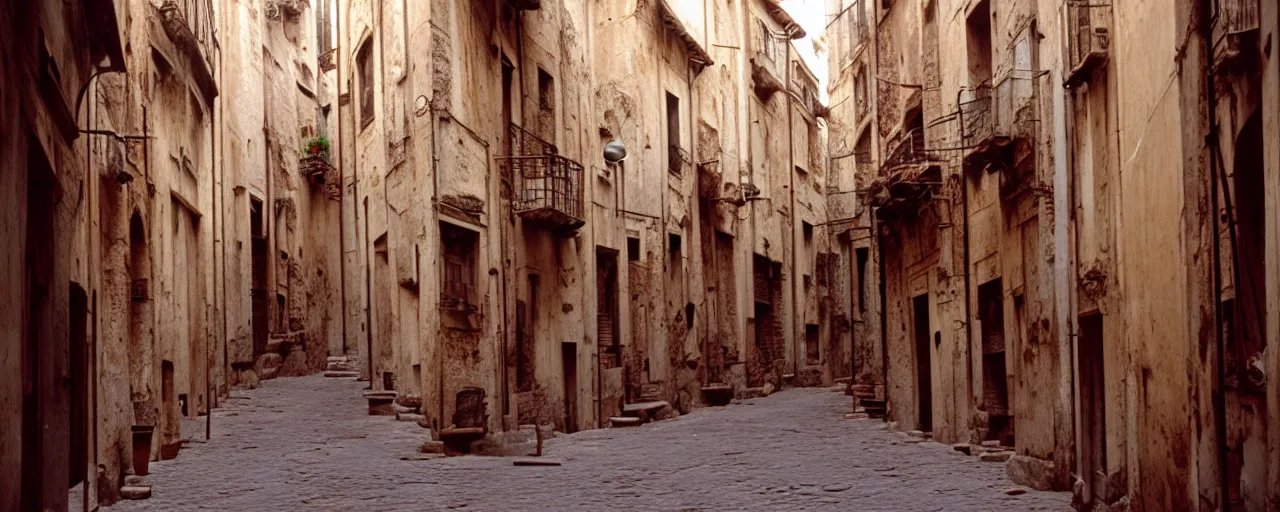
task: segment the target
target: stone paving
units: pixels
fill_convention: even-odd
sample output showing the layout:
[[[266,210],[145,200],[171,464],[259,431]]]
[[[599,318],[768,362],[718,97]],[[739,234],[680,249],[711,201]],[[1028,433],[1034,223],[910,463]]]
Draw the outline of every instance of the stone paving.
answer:
[[[919,441],[888,429],[878,420],[843,420],[850,398],[826,389],[795,389],[718,408],[704,408],[676,419],[636,427],[587,431],[547,440],[545,456],[564,462],[561,467],[515,467],[511,458],[465,456],[431,460],[410,460],[427,433],[414,423],[364,415],[363,383],[318,377],[272,379],[255,390],[237,391],[226,407],[214,412],[212,441],[204,443],[202,429],[175,460],[152,463],[147,482],[153,486],[153,498],[110,506],[117,512],[207,510],[254,511],[298,510],[631,511],[976,511],[1069,510],[1070,494],[1031,491],[1015,496],[1005,492],[1016,487],[1004,475],[1004,465],[961,455],[946,444]]]

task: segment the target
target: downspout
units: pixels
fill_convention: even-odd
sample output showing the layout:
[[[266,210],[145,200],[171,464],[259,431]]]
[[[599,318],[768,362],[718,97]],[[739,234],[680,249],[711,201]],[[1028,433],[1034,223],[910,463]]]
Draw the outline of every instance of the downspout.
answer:
[[[595,423],[597,427],[602,426],[602,400],[600,394],[600,390],[602,386],[602,378],[600,360],[600,340],[597,332],[595,348],[595,363],[593,369],[595,376],[595,386],[592,393],[596,407]],[[591,8],[592,2],[585,2],[583,9],[584,19],[586,23],[585,33],[586,43],[585,48],[593,48],[594,25]],[[585,132],[580,123],[578,127],[583,161],[587,159]],[[588,87],[592,92],[596,89],[594,66],[590,66],[589,70]],[[590,119],[595,119],[594,102],[587,102],[587,108]],[[505,361],[506,350],[504,350],[503,382],[505,392],[507,373]],[[504,279],[503,283],[504,305],[504,323],[506,320],[506,291]],[[582,192],[585,196],[587,187],[586,182],[592,178],[584,176],[582,185],[584,189]],[[598,259],[593,267],[598,277],[600,271]],[[587,210],[594,211],[594,208],[588,209],[584,206],[583,217],[588,216]],[[595,203],[594,191],[596,187],[592,186],[592,203]],[[594,242],[596,229],[591,231],[591,236]],[[600,305],[598,301],[596,305],[598,316]],[[616,318],[616,315],[609,314],[611,318]],[[504,327],[504,340],[506,331]],[[589,221],[595,221],[594,217]],[[588,299],[584,297],[584,302]]]
[[[875,250],[871,253],[876,254],[879,278],[877,279],[880,311],[880,349],[881,355],[880,382],[884,389],[883,398],[887,405],[889,400],[888,393],[888,371],[889,359],[887,347],[887,298],[885,293],[886,289],[886,268],[882,234],[877,214],[878,208],[870,209],[872,236],[871,240],[875,243]],[[887,414],[884,420],[888,421]]]
[[[215,211],[224,209],[221,227],[221,268],[223,284],[222,314],[223,320],[223,337],[222,341],[224,370],[223,379],[228,388],[229,394],[230,386],[231,364],[229,358],[229,315],[227,309],[226,289],[228,280],[226,259],[227,219],[225,214],[226,188],[225,160],[220,152],[217,159],[219,204]],[[218,55],[218,112],[220,116],[220,125],[225,125],[225,114],[223,82],[223,54],[219,48]],[[218,13],[226,13],[225,3],[220,1]],[[218,34],[225,33],[221,24],[222,18],[220,15],[219,20]]]
[[[1063,84],[1060,74],[1066,65],[1064,52],[1058,51],[1058,74],[1049,73],[1052,85],[1053,123],[1052,129],[1054,173],[1053,178],[1054,244],[1053,272],[1055,309],[1057,314],[1058,369],[1059,373],[1058,396],[1060,413],[1055,415],[1055,448],[1056,456],[1055,465],[1058,475],[1069,480],[1071,471],[1080,459],[1076,421],[1081,417],[1076,404],[1075,374],[1078,363],[1075,356],[1075,335],[1076,331],[1074,289],[1070,275],[1077,259],[1072,257],[1072,245],[1069,239],[1069,223],[1072,213],[1069,195],[1072,191],[1069,181],[1069,171],[1074,168],[1074,152],[1067,152],[1068,134],[1074,135],[1073,119],[1074,105]],[[1087,482],[1086,487],[1091,486],[1091,477],[1085,476]]]
[[[97,354],[99,350],[97,341],[98,313],[95,289],[93,297],[93,336],[90,340],[93,344],[95,355],[92,366],[95,373],[93,380],[93,429],[94,437],[93,442],[94,448],[93,452],[94,468],[98,467],[97,425],[98,425],[97,391],[99,379],[97,375]],[[86,82],[86,87],[93,83],[93,96],[86,111],[86,125],[90,130],[94,129],[92,114],[97,92],[96,81],[96,75]],[[86,177],[92,179],[93,175],[92,155],[93,145],[93,137],[85,137],[86,147]],[[90,486],[87,472],[88,468],[82,467],[81,469],[87,471],[81,483],[83,499],[83,510],[88,511],[90,500]],[[89,205],[86,212],[93,212],[93,193],[87,194]],[[93,254],[92,245],[92,235],[86,237],[86,245],[89,249],[88,254]],[[102,180],[93,180],[99,184]],[[100,279],[97,285],[101,284]]]
[[[791,83],[791,29],[786,30],[787,39],[784,44],[783,75],[783,90],[786,101],[785,108],[787,119],[788,163],[786,171],[789,177],[790,214],[789,227],[791,242],[791,284],[790,288],[791,302],[791,331],[793,359],[792,369],[793,383],[802,366],[801,341],[798,337],[803,321],[803,311],[798,302],[797,295],[797,271],[800,267],[799,248],[797,242],[796,230],[798,226],[799,214],[797,210],[795,178],[793,120],[794,116],[793,97],[790,93]],[[779,389],[783,382],[779,381]]]
[[[1211,281],[1213,287],[1214,335],[1216,355],[1215,367],[1214,414],[1219,484],[1218,494],[1222,510],[1228,512],[1232,509],[1227,492],[1229,488],[1228,459],[1226,444],[1227,429],[1225,391],[1225,343],[1223,331],[1220,217],[1218,171],[1225,172],[1221,167],[1222,157],[1218,142],[1219,128],[1216,109],[1218,105],[1215,80],[1212,26],[1214,4],[1206,0],[1200,0],[1199,5],[1199,18],[1196,24],[1204,49],[1204,92],[1206,100],[1208,131],[1205,142],[1210,154],[1209,162],[1211,199],[1213,275]],[[1239,283],[1239,265],[1235,263],[1237,246],[1235,242],[1234,223],[1230,229],[1233,263],[1234,283]],[[1221,190],[1229,216],[1233,215],[1229,188]]]
[[[205,434],[205,440],[208,441],[211,437],[211,422],[214,399],[212,391],[213,387],[212,378],[213,352],[211,347],[206,346],[204,351],[205,355],[205,405],[206,409]],[[216,107],[220,107],[222,103],[221,96],[219,93],[216,105],[210,105],[210,158],[220,161],[217,157],[217,138],[218,127],[221,121],[218,116],[222,113]],[[213,204],[211,215],[214,226],[218,226],[218,212],[220,205],[213,201],[213,194],[210,190],[211,195],[210,199]],[[222,307],[224,320],[221,339],[224,345],[226,341],[225,306],[225,285],[222,289],[223,302]],[[220,190],[217,177],[213,170],[220,166],[217,162],[210,161],[211,176],[214,186]],[[217,71],[219,87],[221,83],[221,54],[219,50],[219,67]],[[222,238],[215,245],[211,240],[211,245],[224,246],[226,238]],[[211,248],[212,257],[218,258],[218,251]],[[223,270],[225,271],[225,252],[221,257]],[[217,305],[217,290],[214,290],[214,304]],[[206,336],[207,341],[210,336]]]
[[[342,48],[335,48],[334,55],[336,62],[335,86],[337,90],[337,134],[337,165],[339,172],[339,214],[338,218],[340,243],[339,244],[340,285],[342,344],[342,356],[346,356],[348,349],[348,307],[346,285],[347,275],[345,242],[346,244],[344,211],[345,205],[345,175],[343,162],[345,155],[343,148],[345,141],[343,137],[343,116],[340,102],[343,77],[342,70]],[[335,24],[341,27],[341,9],[334,9]],[[339,40],[342,32],[339,27]]]
[[[690,147],[689,148],[691,170],[689,178],[693,181],[693,195],[695,206],[700,200],[698,196],[698,188],[699,172],[696,162],[696,149],[697,143],[695,117],[695,91],[693,81],[696,77],[693,73],[694,59],[686,59],[686,83],[689,100],[688,114]],[[687,304],[692,304],[694,299],[690,291],[690,281],[688,277],[693,271],[689,268],[692,264],[692,258],[686,258],[690,265],[681,265],[686,274],[680,277],[684,290],[683,294]],[[691,225],[684,234],[692,243],[699,229],[698,226]],[[686,326],[692,325],[695,331],[698,325],[686,317]],[[682,344],[687,348],[690,333],[686,330],[685,339]],[[698,337],[696,330],[692,335],[696,343]],[[702,349],[702,344],[696,344],[699,353]],[[701,355],[700,361],[705,364],[705,355]],[[705,318],[705,311],[697,316]],[[691,247],[691,244],[685,244],[684,248]],[[705,284],[701,287],[705,295]],[[702,306],[706,304],[705,300],[700,302]],[[704,22],[705,20],[705,2],[704,4]],[[691,249],[687,253],[692,254]]]
[[[372,305],[371,286],[371,264],[368,253],[369,246],[368,219],[365,219],[364,239],[360,241],[360,196],[359,192],[360,152],[355,146],[362,127],[357,129],[352,141],[353,150],[352,154],[353,200],[353,224],[357,232],[356,241],[360,246],[360,251],[364,256],[365,297],[361,304],[365,320],[364,325],[366,356],[366,377],[370,383],[368,389],[372,390],[374,386],[372,340],[372,324],[371,309]],[[355,95],[356,91],[350,90],[350,77],[342,76],[340,70],[339,85],[339,96],[341,96],[341,88],[344,81],[348,84],[348,104],[351,108],[353,119],[359,124],[360,109],[359,100]],[[339,9],[339,34],[346,34],[344,40],[349,40],[350,32],[341,25],[341,9]],[[355,48],[358,52],[362,42],[357,41]],[[371,35],[369,44],[373,44]],[[345,8],[350,9],[349,2]]]
[[[971,310],[972,288],[971,273],[972,275],[970,237],[970,217],[968,195],[968,178],[962,164],[960,179],[960,186],[963,218],[961,220],[962,227],[964,275],[963,281],[965,302],[963,307],[964,315],[963,323],[967,348],[966,366],[967,370],[966,380],[967,399],[971,410],[977,406],[974,394],[973,386],[974,380],[974,341],[972,320],[973,315]]]

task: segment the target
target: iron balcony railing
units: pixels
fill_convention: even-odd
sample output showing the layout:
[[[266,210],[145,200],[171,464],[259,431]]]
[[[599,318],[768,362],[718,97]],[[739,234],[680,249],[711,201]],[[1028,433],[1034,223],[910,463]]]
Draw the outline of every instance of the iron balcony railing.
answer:
[[[990,140],[1000,138],[1011,138],[1028,134],[1023,132],[1023,123],[1038,120],[1035,107],[1036,95],[1035,71],[1015,70],[1003,77],[995,86],[984,85],[961,92],[959,104],[959,118],[962,148],[971,150]]]
[[[1231,35],[1260,29],[1260,0],[1218,0],[1219,22],[1226,34]]]
[[[159,8],[160,12],[165,15],[172,13],[183,22],[197,44],[200,54],[212,69],[212,49],[215,45],[214,38],[214,28],[212,0],[165,0]]]
[[[669,145],[668,156],[668,171],[672,174],[678,176],[682,176],[685,169],[692,165],[692,158],[687,150],[683,149],[678,145],[673,144]]]
[[[583,217],[583,180],[584,168],[580,163],[558,154],[557,148],[552,144],[535,136],[513,123],[511,127],[508,156],[504,157],[515,186],[514,210],[524,217],[560,226],[581,226]]]
[[[1085,76],[1106,59],[1110,41],[1109,29],[1110,21],[1110,3],[1092,3],[1088,0],[1071,0],[1065,5],[1067,25],[1066,46],[1068,65],[1067,83],[1078,81],[1080,77]]]
[[[905,133],[888,152],[881,169],[881,174],[884,174],[895,168],[903,166],[924,164],[932,160],[926,148],[924,128],[916,128]]]

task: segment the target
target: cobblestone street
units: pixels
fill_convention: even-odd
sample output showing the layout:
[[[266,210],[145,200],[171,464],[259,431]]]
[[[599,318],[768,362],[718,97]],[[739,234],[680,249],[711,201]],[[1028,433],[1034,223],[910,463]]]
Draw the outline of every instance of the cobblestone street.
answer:
[[[204,443],[202,429],[174,461],[153,462],[148,480],[155,492],[148,501],[124,502],[110,508],[117,511],[238,510],[441,510],[518,511],[532,510],[715,511],[869,510],[886,511],[1068,510],[1070,494],[1031,491],[1011,497],[1003,465],[961,455],[947,445],[925,442],[888,430],[877,420],[845,420],[849,397],[824,389],[791,390],[721,408],[705,408],[673,420],[631,428],[588,431],[548,440],[545,456],[564,462],[562,467],[513,467],[511,458],[466,456],[432,460],[402,460],[415,455],[426,431],[410,422],[365,415],[360,383],[344,379],[278,378],[250,391],[236,391],[228,406],[214,412],[212,441]]]

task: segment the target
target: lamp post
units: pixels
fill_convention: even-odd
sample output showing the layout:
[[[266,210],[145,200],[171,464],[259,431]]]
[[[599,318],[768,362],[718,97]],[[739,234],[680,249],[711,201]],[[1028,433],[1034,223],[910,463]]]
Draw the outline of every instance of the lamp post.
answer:
[[[625,168],[623,162],[628,154],[625,146],[620,139],[615,139],[605,144],[603,151],[603,156],[607,166],[612,168],[617,167],[617,174],[615,186],[615,216],[620,216],[624,208],[622,203],[625,199]]]

